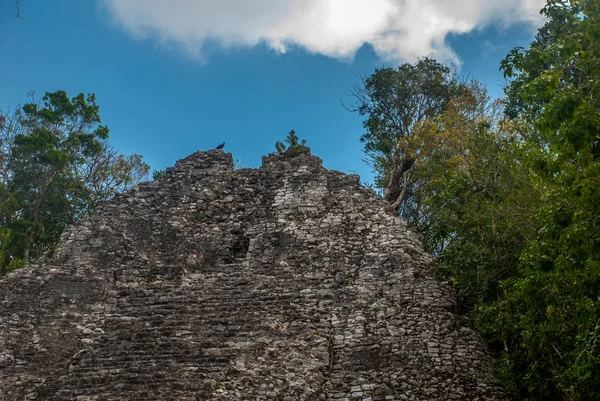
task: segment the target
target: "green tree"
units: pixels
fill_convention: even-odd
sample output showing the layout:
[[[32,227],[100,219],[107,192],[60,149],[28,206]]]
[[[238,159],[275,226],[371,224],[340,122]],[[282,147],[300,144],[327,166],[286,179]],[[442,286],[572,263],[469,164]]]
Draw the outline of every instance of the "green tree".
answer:
[[[411,185],[406,200],[400,206],[400,211],[418,230],[431,251],[438,256],[438,272],[454,281],[464,305],[495,302],[502,296],[499,286],[500,281],[516,274],[520,253],[528,239],[532,239],[536,230],[535,213],[539,204],[539,193],[533,191],[531,174],[520,166],[518,160],[518,145],[521,137],[514,123],[506,123],[501,120],[501,108],[498,102],[491,102],[483,85],[473,81],[464,84],[460,95],[455,96],[447,103],[444,111],[414,128],[408,149],[419,149],[419,164],[412,170]]]
[[[0,161],[3,169],[0,186],[0,218],[2,222],[0,233],[1,267],[6,267],[12,260],[21,259],[28,261],[40,256],[53,248],[66,225],[76,223],[92,213],[97,202],[111,197],[118,192],[125,191],[147,177],[149,167],[139,155],[124,156],[115,151],[108,143],[109,130],[101,122],[94,95],[85,96],[80,94],[70,99],[63,90],[44,95],[41,103],[29,103],[15,113],[3,112],[0,120],[1,146]]]
[[[396,68],[377,69],[372,75],[363,80],[361,85],[353,89],[352,94],[357,102],[348,109],[367,117],[363,124],[367,132],[361,137],[365,151],[376,173],[375,183],[377,187],[384,190],[384,198],[397,210],[404,200],[410,185],[410,169],[420,156],[421,148],[410,147],[415,130],[424,122],[443,112],[446,106],[453,96],[459,93],[461,86],[453,76],[449,68],[438,63],[434,59],[424,58],[415,64],[405,63]]]
[[[152,179],[156,181],[157,180],[161,179],[166,174],[166,170],[154,170],[152,173]]]
[[[285,152],[288,148],[294,150],[301,146],[303,146],[307,143],[305,139],[300,140],[298,136],[296,135],[295,130],[291,129],[288,134],[284,141],[289,145],[286,146],[282,141],[277,141],[275,145],[276,152],[280,154]]]
[[[600,63],[600,5],[597,1],[575,0],[569,2],[549,1],[542,13],[549,19],[528,49],[517,48],[510,52],[502,64],[505,75],[513,80],[507,88],[507,112],[510,117],[525,120],[535,128],[523,143],[526,154],[522,161],[536,172],[536,187],[542,192],[542,205],[538,217],[540,225],[536,238],[530,242],[521,255],[519,275],[503,282],[504,299],[496,305],[482,306],[478,312],[479,327],[489,341],[500,341],[507,344],[500,370],[505,384],[519,397],[541,399],[586,400],[600,400],[600,382],[597,377],[600,370],[600,218],[600,125],[600,76],[597,69]]]

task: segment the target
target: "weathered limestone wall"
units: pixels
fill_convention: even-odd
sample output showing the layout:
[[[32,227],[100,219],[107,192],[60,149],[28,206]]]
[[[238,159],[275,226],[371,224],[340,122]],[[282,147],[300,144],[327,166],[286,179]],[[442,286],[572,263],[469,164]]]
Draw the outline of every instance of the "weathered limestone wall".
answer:
[[[0,279],[0,400],[156,400],[500,400],[500,392],[486,383],[488,358],[479,338],[454,314],[455,298],[450,288],[434,279],[428,269],[432,259],[402,221],[385,211],[385,202],[359,184],[358,177],[324,169],[306,147],[301,152],[265,157],[261,169],[232,170],[232,156],[221,151],[198,152],[180,161],[157,182],[142,184],[132,193],[100,205],[91,221],[67,230],[53,258]]]

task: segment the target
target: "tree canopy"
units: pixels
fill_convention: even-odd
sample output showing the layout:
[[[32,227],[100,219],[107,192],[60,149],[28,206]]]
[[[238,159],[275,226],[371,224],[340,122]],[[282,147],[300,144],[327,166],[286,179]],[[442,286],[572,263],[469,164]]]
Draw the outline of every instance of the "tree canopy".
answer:
[[[600,77],[597,72],[600,61],[600,4],[596,1],[584,1],[549,2],[542,12],[549,18],[528,49],[515,48],[503,62],[502,69],[512,81],[507,88],[507,113],[510,118],[526,120],[533,128],[524,145],[524,163],[535,172],[543,202],[538,214],[539,224],[536,238],[529,242],[521,255],[519,275],[503,283],[505,298],[496,306],[482,310],[486,333],[508,343],[506,358],[511,369],[505,372],[508,381],[523,394],[546,398],[576,400],[600,399],[600,382],[596,379],[600,367],[600,204],[600,160],[598,150],[600,135]]]
[[[149,168],[139,155],[125,156],[119,153],[108,143],[109,129],[102,124],[94,95],[79,94],[71,99],[64,90],[45,94],[40,102],[32,102],[15,111],[3,111],[0,115],[0,163],[2,168],[0,176],[0,267],[4,269],[21,265],[52,250],[66,225],[76,223],[90,215],[97,203],[129,189],[147,177]]]
[[[460,92],[460,86],[451,73],[451,69],[429,58],[425,58],[414,64],[406,63],[394,68],[377,69],[372,75],[364,79],[362,83],[351,91],[356,103],[349,109],[367,117],[363,124],[367,132],[361,137],[365,151],[376,172],[376,186],[384,190],[384,197],[396,210],[404,200],[410,181],[409,171],[420,155],[421,149],[410,145],[417,128],[425,121],[441,113],[453,96]]]
[[[542,12],[548,19],[528,48],[514,48],[500,65],[508,81],[502,102],[488,100],[484,87],[476,82],[456,83],[444,68],[431,59],[393,69],[376,70],[356,93],[360,103],[354,110],[366,116],[363,143],[377,175],[376,185],[384,191],[384,196],[409,223],[419,230],[427,246],[438,256],[437,272],[455,285],[461,301],[474,320],[475,325],[496,356],[495,376],[515,399],[600,400],[600,288],[600,74],[600,3],[592,0],[549,1]],[[417,160],[409,166],[409,175],[402,166],[408,156]]]

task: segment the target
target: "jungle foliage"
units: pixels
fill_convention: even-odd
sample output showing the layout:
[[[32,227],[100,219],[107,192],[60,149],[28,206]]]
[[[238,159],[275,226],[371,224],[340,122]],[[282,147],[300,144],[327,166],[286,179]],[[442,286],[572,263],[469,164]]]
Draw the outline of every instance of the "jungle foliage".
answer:
[[[147,177],[149,168],[140,155],[123,156],[108,143],[109,129],[102,124],[94,95],[79,94],[71,99],[64,90],[45,94],[39,102],[35,100],[14,111],[8,110],[0,112],[0,272],[15,269],[52,251],[65,227],[89,217],[98,202],[112,197],[117,193],[126,191]]]
[[[378,70],[363,82],[356,111],[366,116],[363,142],[377,174],[376,185],[385,192],[404,193],[401,203],[387,196],[397,213],[420,231],[427,246],[438,256],[438,272],[455,284],[462,304],[469,310],[478,329],[496,356],[495,376],[516,400],[600,400],[600,189],[600,2],[587,0],[549,1],[541,13],[548,19],[528,48],[514,48],[500,65],[509,82],[505,89],[506,99],[491,101],[481,83],[456,81],[449,70],[428,59],[394,69]],[[406,179],[392,178],[407,154],[414,159]]]

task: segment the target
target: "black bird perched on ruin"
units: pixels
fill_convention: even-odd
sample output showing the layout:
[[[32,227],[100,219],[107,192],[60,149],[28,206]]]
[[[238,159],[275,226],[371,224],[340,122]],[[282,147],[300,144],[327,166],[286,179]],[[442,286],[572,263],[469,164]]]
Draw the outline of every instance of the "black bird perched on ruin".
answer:
[[[224,142],[220,144],[216,147],[217,151],[218,149],[222,149],[224,147],[225,143],[226,142]]]

